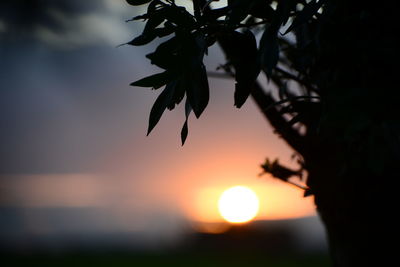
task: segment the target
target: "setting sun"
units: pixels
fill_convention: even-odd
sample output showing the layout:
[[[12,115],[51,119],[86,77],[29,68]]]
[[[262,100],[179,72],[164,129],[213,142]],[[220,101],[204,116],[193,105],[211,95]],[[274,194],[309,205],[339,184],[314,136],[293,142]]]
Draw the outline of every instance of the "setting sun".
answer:
[[[259,208],[259,201],[257,196],[255,192],[248,187],[240,186],[235,186],[224,191],[219,199],[218,204],[219,211],[222,217],[227,221],[231,223],[242,223],[247,222],[251,220],[257,215]]]

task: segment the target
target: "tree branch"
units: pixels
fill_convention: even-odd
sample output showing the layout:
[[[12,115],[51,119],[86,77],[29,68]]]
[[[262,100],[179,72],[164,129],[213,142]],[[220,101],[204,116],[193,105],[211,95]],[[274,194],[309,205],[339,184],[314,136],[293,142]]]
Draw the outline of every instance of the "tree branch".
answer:
[[[317,88],[306,81],[301,79],[298,77],[277,66],[276,65],[275,70],[281,74],[286,78],[291,79],[306,87],[308,89],[312,91],[317,93],[319,92],[318,88]]]
[[[277,102],[268,94],[267,95],[257,82],[251,94],[251,95],[260,110],[275,129],[278,134],[281,135],[288,144],[290,146],[295,150],[301,154],[305,149],[305,145],[304,143],[306,138],[300,135],[297,130],[292,127],[287,120],[283,118],[281,114],[276,108],[276,107],[285,102],[290,100],[284,100]],[[234,74],[227,72],[223,73],[219,72],[208,72],[208,77],[230,79],[234,78]],[[294,99],[300,99],[305,98],[305,96],[299,96]]]
[[[275,101],[270,94],[265,93],[258,81],[255,81],[251,93],[253,99],[257,105],[260,110],[264,115],[278,134],[285,140],[287,144],[300,154],[304,155],[305,149],[305,138],[295,129],[292,126],[283,116],[274,105]],[[230,55],[234,49],[230,49],[230,46],[235,46],[235,43],[224,42],[224,44],[220,46],[223,52],[228,59],[235,58],[235,55]],[[229,72],[229,70],[226,70],[228,75],[234,76],[234,74]]]
[[[294,129],[288,122],[279,112],[274,105],[275,101],[270,94],[266,94],[258,82],[256,82],[253,90],[251,93],[252,98],[257,105],[259,109],[274,128],[277,133],[286,141],[286,143],[299,153],[304,155],[306,149],[305,142],[305,138],[302,137],[297,130]],[[270,106],[272,108],[266,108]]]

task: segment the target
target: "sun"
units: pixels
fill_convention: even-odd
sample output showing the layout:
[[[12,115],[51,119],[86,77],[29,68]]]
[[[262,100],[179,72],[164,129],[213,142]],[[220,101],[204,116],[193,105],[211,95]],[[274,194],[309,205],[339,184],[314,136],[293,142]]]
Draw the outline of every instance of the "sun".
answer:
[[[249,188],[244,186],[236,186],[228,189],[223,192],[219,199],[218,204],[219,211],[222,217],[227,221],[231,223],[243,223],[247,222],[251,220],[257,215],[259,208],[259,201],[257,196],[255,192]]]

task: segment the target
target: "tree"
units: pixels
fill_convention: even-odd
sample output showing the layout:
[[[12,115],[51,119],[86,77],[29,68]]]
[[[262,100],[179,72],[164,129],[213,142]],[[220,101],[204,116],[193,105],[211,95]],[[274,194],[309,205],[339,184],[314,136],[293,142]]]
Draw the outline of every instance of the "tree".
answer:
[[[400,172],[400,122],[398,118],[397,71],[399,56],[396,39],[399,26],[396,20],[395,8],[386,2],[330,0],[228,0],[227,7],[213,8],[212,1],[193,0],[193,14],[184,8],[176,5],[173,0],[126,0],[131,5],[149,4],[146,13],[131,19],[146,21],[143,33],[128,43],[135,46],[147,44],[157,38],[169,36],[147,58],[164,71],[134,82],[130,85],[157,89],[163,87],[150,112],[148,134],[152,131],[166,109],[172,109],[186,97],[185,106],[186,118],[181,133],[183,144],[188,134],[188,118],[191,111],[198,118],[206,107],[209,99],[209,88],[203,59],[208,47],[217,43],[226,55],[227,62],[220,66],[222,70],[236,80],[234,94],[235,106],[240,108],[250,95],[275,130],[295,152],[299,159],[299,170],[292,170],[274,161],[266,160],[262,167],[265,172],[285,181],[292,176],[307,174],[305,196],[313,194],[318,212],[326,228],[331,252],[335,266],[373,266],[393,257],[387,237],[392,235],[390,213],[383,213],[384,208],[395,209],[396,202],[392,199],[391,189]],[[258,80],[259,75],[267,75],[269,88],[275,93],[266,92]],[[261,35],[260,42],[256,42],[256,33]]]

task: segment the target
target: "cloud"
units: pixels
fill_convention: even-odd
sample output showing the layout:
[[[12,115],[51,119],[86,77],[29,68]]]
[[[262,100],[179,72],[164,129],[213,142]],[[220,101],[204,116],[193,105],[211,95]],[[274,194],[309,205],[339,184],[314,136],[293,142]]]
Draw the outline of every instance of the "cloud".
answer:
[[[61,0],[57,1],[43,0],[35,0],[29,1],[27,5],[23,0],[5,0],[0,3],[0,34],[7,40],[37,42],[54,48],[67,49],[74,49],[89,46],[115,46],[129,40],[133,36],[131,28],[136,25],[125,23],[125,20],[142,11],[140,8],[132,8],[123,1],[107,0],[89,0],[85,1],[71,0]]]
[[[72,0],[68,1],[64,0],[57,1],[47,0],[32,0],[28,1],[24,0],[2,0],[0,3],[0,17],[4,24],[13,31],[13,34],[29,33],[30,30],[39,24],[54,28],[60,27],[59,26],[48,14],[48,10],[53,9],[59,10],[66,14],[72,14],[83,13],[95,10],[100,10],[104,6],[101,1],[84,1]]]
[[[58,9],[49,9],[47,13],[59,26],[63,31],[43,25],[38,25],[34,30],[35,37],[40,41],[51,46],[63,49],[72,49],[87,46],[100,46],[104,45],[111,46],[115,46],[129,40],[133,36],[132,28],[138,25],[125,23],[125,20],[141,12],[139,8],[131,9],[124,1],[104,0],[100,2],[101,9],[94,9],[88,12],[74,13],[70,13],[62,12]]]
[[[121,43],[129,37],[132,33],[126,25],[122,18],[114,16],[109,16],[99,13],[95,13],[76,15],[67,15],[57,10],[51,10],[49,13],[54,20],[66,30],[61,32],[57,30],[43,25],[39,25],[35,28],[34,35],[40,41],[44,43],[58,48],[69,49],[78,48],[84,46],[111,45],[115,46]]]
[[[46,0],[32,0],[27,3],[23,0],[4,0],[0,2],[0,32],[3,38],[20,41],[23,39],[30,42],[34,41],[52,48],[65,50],[78,49],[83,47],[104,46],[115,46],[128,41],[138,34],[141,29],[144,25],[143,23],[125,23],[125,20],[145,12],[145,7],[132,7],[122,0],[88,0],[84,1],[74,0],[60,0],[56,1]],[[176,3],[183,6],[191,10],[193,6],[188,1],[181,0]],[[226,4],[226,0],[221,0],[212,5],[222,6]]]

